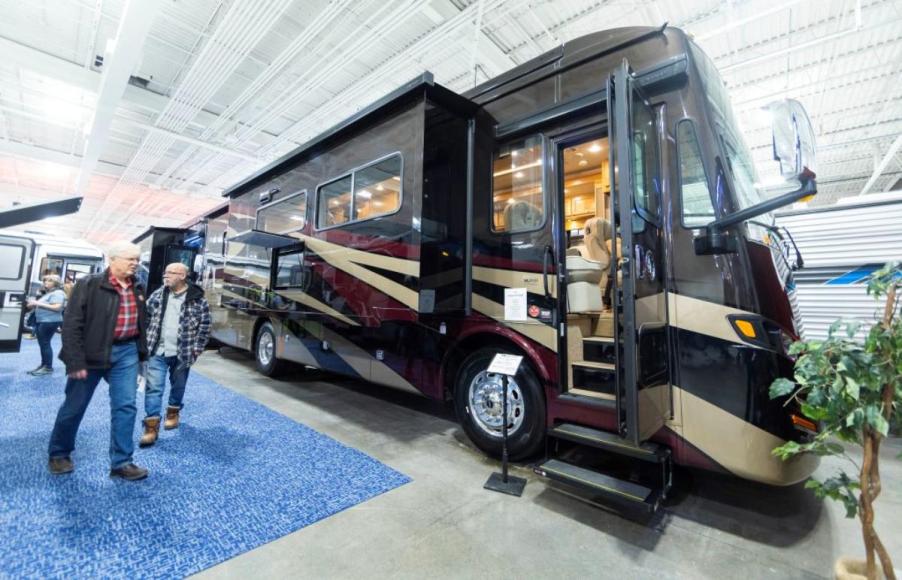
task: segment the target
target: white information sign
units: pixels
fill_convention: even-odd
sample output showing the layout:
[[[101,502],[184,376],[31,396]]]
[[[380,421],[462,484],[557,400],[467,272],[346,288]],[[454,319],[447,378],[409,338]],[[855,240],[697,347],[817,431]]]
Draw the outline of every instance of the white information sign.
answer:
[[[523,357],[518,355],[504,354],[499,353],[495,355],[490,365],[487,370],[488,373],[505,374],[503,375],[513,376],[515,375],[519,367]]]
[[[504,291],[504,319],[507,321],[527,321],[527,292],[526,288],[506,288]]]

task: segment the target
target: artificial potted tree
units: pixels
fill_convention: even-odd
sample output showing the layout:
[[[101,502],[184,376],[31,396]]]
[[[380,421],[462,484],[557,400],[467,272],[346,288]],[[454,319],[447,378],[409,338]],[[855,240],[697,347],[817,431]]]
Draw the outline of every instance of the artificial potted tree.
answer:
[[[877,558],[887,579],[895,580],[896,576],[890,556],[874,528],[875,511],[874,503],[880,493],[879,448],[892,423],[898,426],[902,420],[902,320],[898,314],[897,291],[902,283],[902,265],[888,264],[874,274],[868,282],[868,293],[876,299],[886,296],[885,306],[863,342],[854,339],[860,325],[838,321],[832,325],[826,341],[800,341],[790,345],[789,354],[795,356],[794,381],[783,378],[776,380],[770,387],[770,398],[786,398],[786,405],[797,400],[805,416],[819,424],[818,433],[808,443],[788,442],[772,451],[784,460],[801,453],[844,456],[856,466],[858,472],[855,478],[844,471],[823,481],[812,479],[805,484],[820,498],[827,497],[844,503],[847,518],[859,516],[866,553],[866,562],[842,558],[836,564],[837,578],[865,577],[871,580],[878,579]],[[843,444],[859,445],[863,451],[860,466],[846,455]]]

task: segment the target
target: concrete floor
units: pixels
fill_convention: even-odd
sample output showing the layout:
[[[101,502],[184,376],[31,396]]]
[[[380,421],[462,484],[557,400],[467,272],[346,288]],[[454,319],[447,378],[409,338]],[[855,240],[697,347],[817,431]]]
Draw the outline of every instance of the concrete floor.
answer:
[[[530,480],[521,499],[483,490],[483,483],[498,466],[471,445],[457,425],[450,406],[386,388],[301,370],[290,379],[270,380],[256,373],[248,355],[226,349],[220,354],[209,352],[199,360],[196,370],[255,401],[363,452],[412,477],[412,482],[198,574],[203,578],[595,578],[832,578],[832,564],[838,556],[864,554],[857,520],[846,520],[841,505],[821,502],[801,486],[777,489],[701,472],[678,471],[677,488],[669,505],[649,522],[638,522],[584,503],[553,488],[523,465],[512,472]],[[882,467],[883,493],[878,501],[877,529],[899,569],[902,564],[902,463],[897,459],[902,443],[898,439],[885,444]],[[817,475],[831,475],[840,462],[824,461]]]

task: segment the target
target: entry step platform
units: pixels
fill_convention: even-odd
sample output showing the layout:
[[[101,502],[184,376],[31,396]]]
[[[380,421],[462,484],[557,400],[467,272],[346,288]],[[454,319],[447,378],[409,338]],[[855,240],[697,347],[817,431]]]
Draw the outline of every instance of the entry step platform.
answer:
[[[550,459],[533,468],[538,475],[573,486],[588,496],[593,501],[604,504],[613,502],[628,505],[635,506],[648,512],[655,512],[661,503],[661,493],[657,490],[635,483],[617,478],[589,469],[568,463],[559,459]]]
[[[638,459],[654,463],[663,463],[669,461],[671,454],[670,449],[649,441],[642,442],[637,447],[616,434],[575,424],[565,423],[555,427],[549,431],[549,436],[570,441],[583,445],[605,450],[615,454],[626,455]]]

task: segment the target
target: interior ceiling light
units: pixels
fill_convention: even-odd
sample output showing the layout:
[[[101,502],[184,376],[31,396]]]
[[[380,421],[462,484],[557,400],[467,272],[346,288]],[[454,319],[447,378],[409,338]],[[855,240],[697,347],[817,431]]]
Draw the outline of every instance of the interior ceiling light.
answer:
[[[597,153],[601,151],[602,149],[601,145],[597,142],[593,142],[591,146],[587,149],[593,153]]]
[[[578,165],[582,167],[588,165],[588,161],[584,159],[583,159],[579,161]]]
[[[514,173],[514,177],[519,178],[520,178],[524,177],[524,173],[521,171],[516,171],[518,172]]]
[[[370,191],[366,190],[362,190],[358,192],[359,196],[366,199],[370,199],[372,197],[372,193]]]

